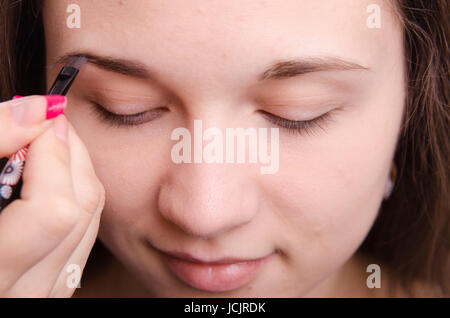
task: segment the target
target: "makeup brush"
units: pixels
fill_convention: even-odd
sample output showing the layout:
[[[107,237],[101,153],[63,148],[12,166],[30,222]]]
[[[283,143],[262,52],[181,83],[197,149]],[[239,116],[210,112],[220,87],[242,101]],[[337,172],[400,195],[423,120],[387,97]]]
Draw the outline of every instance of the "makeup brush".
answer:
[[[82,66],[86,63],[87,59],[85,56],[70,56],[67,60],[64,66],[61,70],[52,86],[49,91],[47,95],[66,95],[78,73]]]
[[[0,213],[9,204],[20,197],[20,193],[22,186],[22,175],[29,146],[28,145],[14,153],[10,158],[4,158],[0,159]],[[80,69],[86,63],[87,58],[83,56],[70,56],[67,60],[57,77],[47,95],[66,95],[73,82],[78,74]],[[20,96],[16,96],[13,98],[20,98]]]

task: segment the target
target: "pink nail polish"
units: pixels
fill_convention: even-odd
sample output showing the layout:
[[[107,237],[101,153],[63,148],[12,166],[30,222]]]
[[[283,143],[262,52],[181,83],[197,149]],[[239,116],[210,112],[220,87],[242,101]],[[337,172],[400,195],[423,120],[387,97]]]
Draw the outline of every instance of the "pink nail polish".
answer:
[[[13,97],[13,100],[20,98],[22,98],[22,96],[17,95]]]
[[[45,97],[47,101],[47,106],[46,119],[48,120],[56,117],[64,113],[64,110],[66,106],[66,97],[62,95],[46,95]]]

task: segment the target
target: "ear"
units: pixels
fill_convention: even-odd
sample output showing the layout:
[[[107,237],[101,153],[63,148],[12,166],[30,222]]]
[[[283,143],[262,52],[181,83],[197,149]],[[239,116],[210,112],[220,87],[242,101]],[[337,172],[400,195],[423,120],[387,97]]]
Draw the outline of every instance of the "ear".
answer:
[[[394,185],[392,180],[390,179],[392,178],[388,178],[385,189],[384,198],[384,200],[387,200],[390,196],[392,192],[393,188],[393,184]]]

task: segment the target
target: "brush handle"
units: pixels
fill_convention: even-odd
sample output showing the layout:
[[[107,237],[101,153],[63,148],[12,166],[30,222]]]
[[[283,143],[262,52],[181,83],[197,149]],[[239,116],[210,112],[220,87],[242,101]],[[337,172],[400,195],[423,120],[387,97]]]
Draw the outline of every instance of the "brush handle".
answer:
[[[22,181],[22,176],[28,150],[28,145],[15,153],[9,158],[0,158],[0,213],[8,205],[13,201],[20,198],[20,194],[23,182]],[[17,95],[13,97],[14,100],[22,97]]]
[[[21,149],[9,158],[4,158],[0,159],[0,212],[8,205],[13,201],[20,198],[20,194],[23,182],[22,181],[22,176],[25,163],[26,154],[28,150],[28,146]]]
[[[28,151],[28,145],[17,152],[9,158],[0,159],[0,213],[9,204],[13,201],[19,198],[23,182],[22,181],[22,175],[25,164],[25,158]],[[66,95],[68,91],[79,72],[78,67],[64,66],[59,73],[48,93],[48,95]],[[22,97],[20,96],[15,96],[14,99]],[[82,63],[79,63],[81,68]]]

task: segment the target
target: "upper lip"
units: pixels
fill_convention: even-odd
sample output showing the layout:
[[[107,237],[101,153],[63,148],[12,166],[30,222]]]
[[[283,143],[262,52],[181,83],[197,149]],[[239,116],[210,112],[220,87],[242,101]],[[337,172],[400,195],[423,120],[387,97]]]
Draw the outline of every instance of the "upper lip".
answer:
[[[195,263],[215,265],[222,264],[230,264],[248,262],[260,260],[267,257],[267,256],[259,258],[253,259],[246,259],[230,257],[225,257],[214,260],[208,260],[208,261],[195,257],[188,253],[182,252],[172,251],[168,251],[158,250],[162,253],[175,258]]]

